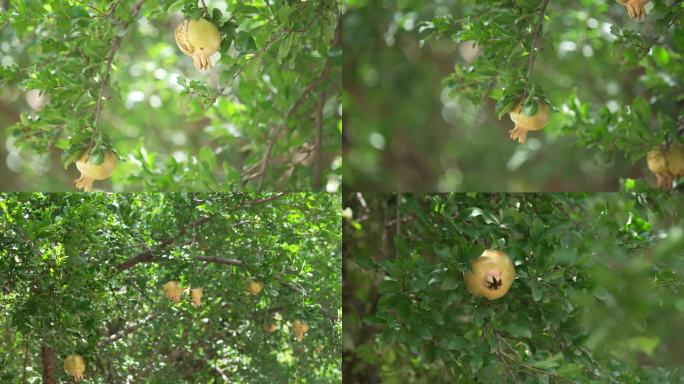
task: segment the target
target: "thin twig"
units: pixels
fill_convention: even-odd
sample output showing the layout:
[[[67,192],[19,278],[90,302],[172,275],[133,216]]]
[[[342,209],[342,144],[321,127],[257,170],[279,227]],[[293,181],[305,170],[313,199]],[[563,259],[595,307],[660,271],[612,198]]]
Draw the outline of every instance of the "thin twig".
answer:
[[[271,139],[268,144],[265,152],[260,162],[258,172],[247,179],[243,177],[243,182],[248,180],[258,175],[257,191],[261,191],[265,178],[265,173],[273,147],[279,138],[282,129],[297,110],[303,103],[307,96],[319,87],[330,75],[332,71],[332,65],[329,59],[325,65],[320,75],[308,86],[291,106],[288,110],[284,117],[284,122],[278,124],[272,128],[269,135]],[[338,23],[336,29],[335,36],[333,40],[333,46],[337,47],[341,44],[342,28],[341,15],[338,15]]]
[[[261,165],[259,171],[259,176],[257,190],[259,193],[262,189],[265,178],[266,169],[272,149],[279,136],[281,128],[285,125],[283,124],[277,124],[272,130],[271,135],[271,139],[263,156],[261,161]]]
[[[101,11],[97,8],[90,4],[86,4],[85,1],[81,0],[77,0],[77,2],[90,8],[94,10],[98,13],[103,17],[108,17],[106,16],[108,15]]]
[[[322,181],[322,152],[323,130],[323,124],[324,120],[323,115],[323,108],[324,108],[327,95],[324,90],[319,96],[315,116],[316,136],[314,149],[315,153],[314,168],[314,189],[318,191],[321,187]]]
[[[524,94],[524,98],[526,98],[528,93],[528,88],[532,70],[536,59],[536,47],[538,40],[541,36],[543,28],[543,24],[545,12],[547,7],[550,0],[544,0],[540,8],[539,19],[535,30],[533,35],[533,39],[528,66],[527,76],[526,78]]]
[[[204,17],[208,17],[209,15],[208,9],[206,5],[204,0],[201,0],[202,6],[203,4],[204,12]]]
[[[498,344],[497,353],[506,370],[509,374],[512,379],[514,384],[517,384],[517,380],[516,377],[509,366],[504,357],[504,354],[503,349],[501,343],[501,337],[499,333],[495,330],[494,329],[494,333],[496,336]]]
[[[397,196],[396,218],[396,231],[397,231],[396,235],[400,235],[401,233],[401,216],[400,212],[401,206],[401,193],[398,193]]]
[[[24,365],[23,369],[22,382],[25,384],[27,383],[27,369],[28,365],[29,345],[29,341],[26,337],[24,349],[25,347],[24,354]]]
[[[123,39],[123,35],[116,35],[113,40],[110,50],[107,56],[105,71],[100,82],[101,82],[94,119],[94,127],[97,131],[100,116],[102,111],[104,95],[105,89],[109,86],[110,76],[114,58],[120,46]],[[131,10],[131,20],[125,23],[121,26],[123,30],[127,29],[129,25],[133,22],[139,13],[145,0],[141,0],[135,4]],[[117,4],[110,10],[110,14],[113,11],[118,4]]]

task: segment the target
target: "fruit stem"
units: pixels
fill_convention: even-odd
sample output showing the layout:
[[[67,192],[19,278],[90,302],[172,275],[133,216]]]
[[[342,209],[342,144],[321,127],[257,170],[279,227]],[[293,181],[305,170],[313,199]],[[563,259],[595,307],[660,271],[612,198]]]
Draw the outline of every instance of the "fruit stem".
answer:
[[[543,27],[543,22],[546,9],[550,0],[544,0],[540,8],[540,13],[538,23],[535,30],[533,35],[533,39],[528,66],[527,76],[526,79],[523,99],[527,99],[529,81],[530,81],[531,74],[536,58],[536,47],[538,40],[541,35]]]
[[[204,18],[209,17],[209,14],[208,9],[206,5],[204,0],[201,0],[202,6],[203,4],[204,12]]]

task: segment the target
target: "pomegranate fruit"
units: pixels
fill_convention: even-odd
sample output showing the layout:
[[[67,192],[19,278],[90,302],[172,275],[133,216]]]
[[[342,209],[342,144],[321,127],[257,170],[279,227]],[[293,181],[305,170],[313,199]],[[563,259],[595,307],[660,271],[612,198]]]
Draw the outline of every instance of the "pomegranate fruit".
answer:
[[[75,382],[79,382],[83,379],[83,375],[85,370],[85,362],[82,356],[75,354],[73,354],[64,359],[64,368],[67,374],[74,377]]]
[[[253,281],[250,281],[247,288],[247,292],[250,294],[254,295],[258,295],[262,290],[264,285],[260,282],[252,280]]]
[[[626,8],[629,16],[633,19],[638,20],[643,19],[646,15],[646,4],[651,0],[616,0]]]
[[[295,320],[293,323],[293,329],[295,333],[296,337],[298,341],[302,341],[305,333],[310,329],[309,325],[299,320]]]
[[[76,166],[80,173],[80,177],[74,181],[76,187],[84,191],[88,192],[92,191],[94,180],[103,180],[111,177],[116,166],[117,160],[116,156],[110,151],[106,149],[104,160],[101,164],[96,165],[88,161],[90,156],[90,151],[85,151],[77,161],[76,159]]]
[[[175,303],[181,302],[181,295],[183,290],[180,286],[179,282],[175,281],[170,281],[165,283],[163,287],[164,295]]]
[[[193,306],[198,307],[202,307],[201,298],[203,294],[203,288],[194,288],[192,289],[191,290],[191,299]]]
[[[494,250],[485,250],[481,256],[471,262],[472,271],[464,272],[464,277],[467,289],[475,296],[482,296],[486,297],[490,300],[498,299],[506,294],[511,286],[515,277],[515,270],[510,258],[506,253]]]
[[[210,69],[212,65],[210,57],[219,50],[221,42],[221,35],[216,26],[210,22],[204,19],[195,20],[187,19],[182,22],[175,30],[175,38],[178,46],[185,55],[192,57],[194,66],[200,71]]]
[[[521,144],[525,142],[528,131],[535,131],[543,129],[549,119],[550,113],[549,107],[544,103],[539,103],[538,105],[537,112],[531,116],[525,115],[523,112],[523,104],[521,101],[510,113],[511,120],[515,123],[515,127],[511,130],[509,132],[511,139],[516,140]]]
[[[656,177],[656,183],[658,187],[668,190],[672,188],[672,184],[675,178],[684,176],[684,145],[678,143],[674,143],[666,148],[657,147],[648,152],[647,157],[647,164],[649,169]]]

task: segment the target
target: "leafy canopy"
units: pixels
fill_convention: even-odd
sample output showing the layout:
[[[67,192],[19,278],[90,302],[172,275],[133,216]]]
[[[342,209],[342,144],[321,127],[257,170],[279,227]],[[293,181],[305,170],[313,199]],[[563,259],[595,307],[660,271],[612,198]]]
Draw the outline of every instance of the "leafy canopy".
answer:
[[[684,197],[650,193],[646,194],[543,194],[539,195],[495,194],[401,195],[349,195],[345,202],[345,297],[351,297],[345,317],[345,372],[352,382],[410,382],[507,383],[672,383],[684,381],[681,319],[683,306]],[[471,295],[466,288],[462,274],[485,249],[504,250],[514,262],[517,277],[507,295],[493,301]]]
[[[68,380],[61,368],[62,359],[73,353],[81,354],[87,363],[85,378],[92,383],[139,381],[154,383],[270,382],[335,383],[340,381],[341,331],[341,264],[339,195],[329,194],[163,194],[7,194],[0,196],[0,288],[3,292],[0,302],[0,382],[17,382],[25,370],[28,382],[37,382],[47,363],[40,350],[49,346],[54,352],[59,382]],[[188,292],[177,305],[164,297],[162,286],[169,281],[178,281],[183,288],[203,288],[202,307],[192,307]],[[302,342],[296,341],[293,324],[297,319],[311,325]],[[252,279],[265,284],[259,295],[248,295],[245,290]],[[275,323],[280,328],[272,333],[265,332],[264,323]]]

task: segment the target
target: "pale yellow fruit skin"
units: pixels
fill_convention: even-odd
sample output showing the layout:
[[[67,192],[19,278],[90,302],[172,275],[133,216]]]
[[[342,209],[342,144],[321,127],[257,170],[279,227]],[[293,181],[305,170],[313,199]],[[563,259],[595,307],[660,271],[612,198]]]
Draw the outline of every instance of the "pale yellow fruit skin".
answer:
[[[668,168],[671,174],[675,177],[684,177],[684,146],[678,143],[675,143],[670,146],[668,153]]]
[[[212,68],[210,57],[219,50],[221,42],[221,37],[220,33],[214,24],[204,19],[198,20],[185,20],[175,29],[175,38],[178,46],[183,53],[193,58],[193,63],[196,68],[201,71]]]
[[[672,188],[672,183],[675,178],[684,176],[684,146],[678,143],[673,143],[664,151],[658,146],[647,153],[647,164],[650,171],[655,174],[657,186],[668,190]]]
[[[646,4],[651,0],[616,0],[627,9],[628,14],[632,19],[639,20],[643,19],[646,15]]]
[[[247,292],[253,295],[257,295],[262,291],[263,287],[263,283],[256,281],[250,281],[248,285]]]
[[[485,250],[481,256],[471,262],[471,271],[464,272],[464,278],[467,288],[473,295],[486,297],[490,300],[498,299],[506,294],[510,288],[515,278],[515,270],[510,258],[504,252],[493,250]],[[497,290],[487,287],[487,276],[493,274],[502,281],[502,284]]]
[[[164,296],[176,303],[180,302],[181,300],[182,289],[177,281],[170,281],[163,285]]]
[[[75,382],[80,382],[83,378],[83,374],[85,370],[85,362],[81,355],[73,354],[64,359],[64,369],[69,375],[74,376]]]
[[[536,114],[532,116],[525,115],[522,111],[523,105],[521,101],[510,113],[510,118],[515,123],[515,127],[511,130],[509,132],[511,139],[516,140],[522,144],[525,142],[528,131],[535,131],[543,129],[549,119],[550,113],[549,107],[544,103],[539,103]]]
[[[90,153],[89,151],[84,152],[78,160],[76,160],[76,166],[81,175],[78,179],[74,180],[75,186],[79,189],[88,192],[92,191],[94,180],[103,180],[109,178],[113,175],[117,162],[117,158],[112,152],[107,150],[105,153],[104,161],[99,165],[95,165],[89,162],[88,161]]]
[[[280,327],[276,324],[278,323],[273,322],[266,320],[263,325],[264,331],[270,334],[278,330],[279,328]]]
[[[296,337],[298,341],[302,341],[304,337],[304,334],[310,329],[309,325],[299,320],[295,320],[293,323],[293,329],[295,333]]]
[[[198,307],[202,307],[201,298],[203,294],[203,288],[193,288],[191,291],[191,299],[193,306]]]

